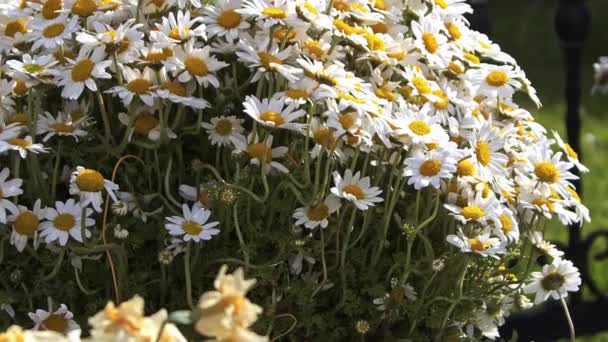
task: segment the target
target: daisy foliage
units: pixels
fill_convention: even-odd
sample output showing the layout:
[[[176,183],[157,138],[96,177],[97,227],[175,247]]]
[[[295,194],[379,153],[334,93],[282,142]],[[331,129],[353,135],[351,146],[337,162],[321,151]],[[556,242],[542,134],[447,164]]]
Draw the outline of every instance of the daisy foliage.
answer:
[[[143,316],[143,299],[120,303],[120,299],[137,291],[148,298],[147,308],[193,309],[192,318],[202,318],[194,330],[219,341],[264,341],[288,334],[295,340],[381,340],[389,330],[396,339],[420,340],[495,339],[509,313],[548,300],[561,299],[580,286],[580,273],[544,235],[548,220],[579,227],[591,217],[575,188],[579,174],[589,171],[569,144],[534,121],[533,114],[516,103],[524,95],[540,106],[536,91],[516,61],[485,35],[472,30],[463,15],[472,11],[464,0],[217,0],[211,4],[197,0],[7,0],[0,7],[0,274],[6,282],[0,291],[1,323],[25,323],[28,311],[36,330],[52,330],[76,340],[73,330],[100,341],[113,336],[165,340],[161,327],[168,313]],[[258,280],[253,293],[259,306],[244,297],[254,283],[223,268],[211,291],[196,305],[192,294],[212,286],[209,274],[225,263],[241,267]],[[192,329],[183,336],[173,324],[186,316],[177,314],[164,327],[172,341],[192,340]],[[596,65],[596,91],[605,91],[605,59]],[[48,310],[34,310],[49,299]],[[51,298],[71,305],[52,305]],[[5,334],[31,334],[16,329]]]

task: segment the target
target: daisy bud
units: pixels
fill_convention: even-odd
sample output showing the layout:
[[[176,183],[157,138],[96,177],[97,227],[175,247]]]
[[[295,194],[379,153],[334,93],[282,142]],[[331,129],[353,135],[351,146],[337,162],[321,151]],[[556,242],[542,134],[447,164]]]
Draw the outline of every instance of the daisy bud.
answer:
[[[370,327],[370,325],[368,321],[364,320],[360,320],[355,323],[355,330],[360,334],[365,334],[369,331]]]
[[[445,267],[445,260],[442,258],[437,258],[439,259],[434,259],[431,265],[433,271],[438,272],[442,271]]]
[[[229,205],[235,202],[238,198],[238,193],[232,189],[230,188],[225,188],[221,193],[220,197],[221,201],[228,205]]]
[[[113,203],[112,203],[111,207],[112,213],[118,216],[125,216],[128,212],[128,204],[122,201],[118,201]]]
[[[114,228],[114,236],[118,239],[124,240],[125,239],[129,236],[129,234],[128,230],[124,229],[122,229],[120,224],[117,224]]]
[[[158,262],[165,266],[171,264],[174,258],[174,257],[173,253],[167,250],[163,250],[159,252],[158,257]]]

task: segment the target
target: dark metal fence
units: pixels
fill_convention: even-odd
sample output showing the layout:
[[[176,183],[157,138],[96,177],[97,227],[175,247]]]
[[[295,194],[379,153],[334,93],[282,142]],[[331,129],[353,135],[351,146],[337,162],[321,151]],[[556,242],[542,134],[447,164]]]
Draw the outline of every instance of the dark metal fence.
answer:
[[[555,30],[560,40],[564,63],[564,86],[566,109],[566,124],[568,143],[577,151],[581,151],[580,144],[581,121],[580,112],[582,58],[584,50],[584,43],[590,31],[591,15],[584,0],[559,0],[558,8],[555,17]],[[567,256],[580,270],[584,288],[591,294],[592,300],[583,300],[581,292],[575,293],[569,296],[569,307],[576,328],[577,336],[591,335],[608,330],[608,298],[595,283],[589,268],[590,259],[600,260],[608,258],[608,250],[591,256],[592,244],[599,239],[608,239],[608,231],[597,231],[582,239],[580,226],[569,226],[569,238],[567,246],[561,246]],[[508,340],[516,330],[519,341],[552,341],[569,336],[568,326],[561,308],[557,301],[529,311],[513,314],[501,329],[501,336]],[[490,35],[491,23],[486,0],[470,0],[475,12],[469,19],[473,28]],[[574,184],[579,192],[582,193],[582,183],[580,180]]]

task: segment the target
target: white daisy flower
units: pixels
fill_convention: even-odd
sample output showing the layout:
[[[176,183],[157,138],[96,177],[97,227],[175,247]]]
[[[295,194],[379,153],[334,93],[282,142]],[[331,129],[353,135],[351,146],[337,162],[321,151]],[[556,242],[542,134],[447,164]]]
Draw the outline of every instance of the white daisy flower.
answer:
[[[126,64],[132,62],[135,58],[139,57],[139,49],[143,48],[144,44],[144,33],[140,31],[144,24],[136,24],[133,18],[121,24],[115,28],[107,24],[101,22],[95,21],[90,24],[94,27],[94,32],[90,32],[82,31],[78,33],[76,38],[78,42],[89,48],[94,48],[103,45],[106,47],[106,51],[110,54],[116,54],[117,62]]]
[[[500,239],[492,237],[489,228],[471,238],[466,236],[460,228],[457,235],[449,235],[446,237],[446,241],[459,249],[464,253],[475,253],[485,257],[489,256],[498,259],[498,254],[504,254],[506,251],[504,244]]]
[[[178,11],[176,16],[172,11],[166,16],[161,17],[163,23],[156,23],[157,30],[150,30],[150,41],[154,43],[154,45],[160,48],[168,47],[177,44],[181,44],[192,39],[199,39],[206,40],[205,25],[200,23],[196,28],[195,26],[201,21],[200,17],[191,18],[190,11]]]
[[[176,216],[166,217],[167,223],[164,225],[170,235],[179,237],[185,241],[190,241],[199,242],[202,240],[211,240],[215,235],[219,234],[220,230],[214,227],[218,226],[220,222],[211,222],[207,223],[212,212],[195,204],[190,208],[187,204],[182,204],[182,212],[183,216]]]
[[[38,309],[34,312],[27,313],[31,320],[35,323],[34,330],[42,330],[53,331],[63,335],[66,335],[73,331],[80,329],[79,325],[74,321],[72,312],[70,312],[65,304],[60,304],[59,308],[54,311],[50,305],[48,311]]]
[[[145,67],[143,71],[137,69],[133,69],[127,66],[123,66],[122,71],[124,77],[125,85],[115,86],[105,92],[110,93],[118,96],[122,101],[125,106],[129,106],[135,96],[139,99],[146,105],[153,106],[156,95],[154,91],[155,87],[156,74],[151,68]]]
[[[206,5],[203,11],[202,21],[206,26],[206,31],[210,38],[216,36],[221,37],[225,37],[229,40],[236,40],[239,36],[239,31],[248,29],[251,25],[236,11],[242,7],[242,0],[228,0],[218,2],[213,5]]]
[[[7,218],[6,213],[7,209],[10,213],[15,214],[18,212],[17,206],[7,199],[16,196],[23,194],[23,190],[21,189],[23,182],[23,180],[19,178],[15,178],[8,180],[10,173],[10,169],[5,167],[0,173],[0,223],[5,224],[7,223]]]
[[[10,122],[6,123],[4,116],[0,112],[0,140],[5,141],[10,139],[17,138],[21,133],[26,128],[17,122]]]
[[[205,99],[201,98],[193,97],[192,93],[195,87],[190,84],[185,85],[177,81],[170,79],[165,70],[163,67],[158,73],[160,77],[160,84],[154,94],[160,98],[168,100],[171,102],[188,106],[195,109],[202,109],[206,108],[210,105]]]
[[[15,247],[19,252],[23,252],[29,238],[33,239],[35,249],[39,246],[38,233],[40,222],[44,217],[46,213],[46,209],[41,208],[41,201],[38,199],[31,210],[24,206],[19,205],[16,212],[12,215],[8,217],[8,222],[10,222],[13,229],[10,238],[10,244],[15,246]]]
[[[15,59],[9,60],[6,63],[7,66],[16,71],[41,79],[45,79],[52,75],[52,69],[57,63],[57,62],[52,55],[36,55],[22,54],[19,60]]]
[[[517,220],[514,215],[513,211],[503,206],[502,211],[498,218],[495,222],[495,226],[493,232],[503,241],[508,243],[512,243],[518,241],[520,236],[519,225]]]
[[[470,69],[466,74],[474,93],[478,95],[482,95],[492,99],[501,98],[509,98],[515,93],[515,88],[519,88],[521,86],[520,82],[515,79],[520,76],[514,71],[513,67],[507,65],[501,66],[486,64],[480,64],[480,67],[475,69]]]
[[[408,185],[414,185],[415,190],[419,190],[430,185],[439,190],[441,179],[451,179],[456,170],[456,159],[453,151],[439,148],[425,153],[422,151],[417,151],[414,156],[405,160],[405,167],[404,176],[408,177]]]
[[[421,52],[424,57],[427,58],[431,67],[435,67],[446,68],[452,57],[449,45],[447,42],[447,37],[442,33],[446,28],[442,25],[442,21],[433,15],[422,17],[419,21],[412,21],[411,26],[415,39],[415,45]]]
[[[156,115],[150,114],[156,110],[152,107],[140,107],[132,117],[123,112],[118,114],[118,118],[121,123],[128,127],[132,127],[132,131],[128,138],[128,141],[132,141],[133,134],[144,137],[152,141],[156,141],[160,140],[161,130],[160,122]],[[166,127],[167,135],[168,139],[174,139],[178,136],[168,127]]]
[[[252,80],[253,83],[263,77],[268,78],[268,73],[275,72],[279,73],[286,79],[291,82],[297,81],[302,71],[298,68],[286,64],[286,60],[292,55],[292,45],[282,50],[274,41],[269,45],[267,39],[253,41],[241,39],[239,43],[239,49],[236,53],[240,61],[241,61],[250,68],[258,68]]]
[[[269,0],[249,0],[244,2],[243,7],[236,12],[246,15],[254,17],[256,21],[261,21],[261,26],[267,29],[277,24],[286,25],[297,23],[297,15],[295,9],[295,1],[287,0],[277,0],[273,1]]]
[[[56,201],[55,208],[50,207],[46,209],[45,220],[40,225],[40,238],[44,238],[47,243],[58,241],[59,245],[64,246],[66,245],[70,236],[75,240],[82,243],[83,242],[82,231],[82,220],[85,219],[84,226],[85,226],[84,232],[87,239],[91,237],[91,232],[86,227],[90,227],[95,225],[95,219],[88,217],[93,214],[93,210],[86,207],[83,218],[82,206],[73,199],[69,199],[65,202]]]
[[[14,138],[6,140],[0,140],[0,154],[7,151],[17,151],[23,160],[27,157],[28,152],[37,154],[40,153],[46,153],[47,149],[41,144],[33,143],[31,136],[27,136],[23,138]]]
[[[529,237],[530,241],[534,246],[541,254],[551,256],[553,260],[560,259],[564,256],[564,252],[559,250],[556,246],[548,241],[544,240],[542,232],[538,231],[529,231]]]
[[[261,101],[255,96],[247,96],[243,103],[244,111],[247,114],[255,120],[265,126],[293,130],[298,131],[302,131],[305,125],[294,121],[304,116],[307,113],[302,109],[296,110],[299,104],[292,103],[285,107],[285,102],[279,99],[268,99],[266,98]]]
[[[443,17],[451,17],[464,15],[464,14],[473,12],[473,10],[466,0],[433,0],[431,1],[434,5],[434,12],[439,13]]]
[[[202,127],[206,129],[209,139],[212,145],[221,146],[231,146],[235,145],[235,141],[245,141],[246,139],[243,133],[244,130],[242,126],[244,119],[239,119],[235,116],[220,116],[212,118],[209,123],[203,122]]]
[[[40,115],[37,124],[37,134],[44,135],[43,142],[47,142],[51,138],[56,135],[62,137],[66,136],[71,137],[78,141],[79,137],[84,137],[89,133],[83,129],[84,123],[88,120],[88,116],[83,116],[76,120],[73,119],[72,116],[61,111],[57,112],[57,117],[53,117],[49,112],[46,111]]]
[[[71,16],[63,15],[49,21],[32,22],[32,31],[29,40],[33,42],[32,47],[32,51],[34,51],[41,47],[43,47],[48,50],[64,44],[64,40],[71,38],[72,34],[79,29],[78,18],[77,16]]]
[[[481,127],[477,133],[471,135],[470,140],[470,144],[474,151],[473,157],[475,166],[483,180],[491,180],[495,178],[506,174],[506,166],[508,161],[508,157],[499,151],[503,149],[505,145],[504,140],[498,128],[492,126],[491,122],[486,122]]]
[[[370,178],[368,177],[361,178],[359,171],[353,175],[351,170],[347,169],[343,177],[336,171],[333,172],[334,188],[333,186],[330,190],[333,194],[341,198],[343,198],[353,203],[359,210],[366,210],[371,206],[375,206],[375,203],[382,202],[382,198],[378,196],[383,192],[379,188],[370,186]]]
[[[173,75],[178,77],[179,82],[187,82],[193,79],[200,85],[208,87],[210,83],[213,87],[218,88],[220,84],[218,79],[214,74],[219,70],[229,65],[228,64],[218,60],[213,56],[210,55],[210,45],[203,48],[195,48],[193,42],[189,40],[183,47],[177,46],[174,51],[174,57],[167,62],[170,69],[173,70]]]
[[[70,60],[71,65],[60,75],[59,85],[63,87],[62,93],[62,97],[75,100],[80,96],[85,86],[93,92],[97,91],[97,86],[94,79],[108,79],[112,76],[104,70],[111,65],[113,61],[105,60],[105,50],[104,46],[100,46],[91,51],[85,48],[81,49],[76,60]]]
[[[543,266],[542,272],[533,272],[531,275],[532,281],[524,287],[524,292],[530,294],[535,294],[535,304],[540,304],[550,297],[556,300],[567,297],[568,292],[577,292],[582,282],[578,268],[575,267],[571,261],[562,259],[555,259],[552,264]]]
[[[482,193],[478,192],[473,198],[469,198],[466,204],[463,207],[452,204],[444,204],[444,207],[450,211],[450,213],[455,219],[464,224],[471,222],[475,222],[486,226],[489,222],[487,221],[497,221],[499,214],[499,204],[494,196],[488,196],[484,198]]]
[[[584,173],[589,172],[589,169],[580,162],[578,154],[569,144],[564,142],[557,132],[558,131],[553,131],[553,134],[559,147],[561,148],[565,155],[568,161],[576,166],[579,171]]]
[[[553,153],[547,144],[541,143],[528,147],[527,155],[529,162],[524,169],[525,174],[531,176],[537,183],[540,187],[541,191],[545,192],[553,190],[557,191],[562,197],[567,198],[571,195],[567,189],[573,187],[571,181],[579,178],[569,171],[574,165],[573,163],[561,161],[562,152]]]
[[[78,166],[75,171],[71,174],[69,192],[72,195],[80,195],[80,204],[82,208],[92,205],[93,209],[98,212],[102,212],[101,205],[103,202],[102,194],[105,189],[113,201],[117,201],[114,191],[118,190],[119,186],[111,181],[105,179],[98,171],[91,169],[87,169],[81,166]]]
[[[288,147],[284,146],[272,148],[273,139],[273,135],[268,135],[263,142],[259,142],[259,137],[255,134],[255,139],[250,142],[246,140],[234,140],[236,151],[242,153],[246,153],[250,159],[250,163],[257,166],[263,165],[264,170],[267,174],[274,170],[284,173],[289,173],[289,169],[282,164],[273,159],[284,157],[288,151]]]
[[[329,222],[328,218],[340,208],[340,199],[333,195],[328,195],[323,202],[316,205],[297,208],[294,212],[292,216],[296,220],[295,225],[302,225],[308,229],[313,229],[319,226],[322,228],[326,228]]]
[[[415,145],[438,144],[440,145],[448,141],[449,137],[445,130],[438,122],[439,116],[429,116],[425,111],[420,111],[413,114],[409,114],[404,117],[392,121],[392,124],[398,127],[392,134],[397,136],[400,140],[404,140],[407,142],[408,138]]]

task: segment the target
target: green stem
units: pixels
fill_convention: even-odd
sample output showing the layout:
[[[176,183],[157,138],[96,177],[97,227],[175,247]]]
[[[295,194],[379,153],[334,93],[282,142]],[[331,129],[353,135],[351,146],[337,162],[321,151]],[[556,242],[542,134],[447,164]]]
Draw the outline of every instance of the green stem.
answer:
[[[55,161],[52,178],[51,193],[52,202],[56,200],[56,192],[57,182],[59,173],[59,169],[61,158],[62,142],[61,138],[58,142],[56,152]]]
[[[576,340],[575,330],[573,322],[566,302],[564,297],[561,297],[560,300],[565,315],[567,320],[570,333],[570,340],[571,342],[575,342]]]
[[[242,234],[238,218],[238,211],[236,203],[233,207],[233,217],[235,229],[242,253],[245,260],[246,265],[245,270],[247,270],[250,266],[249,260],[249,256],[247,250]]]
[[[190,308],[194,308],[192,297],[192,286],[191,281],[190,264],[191,242],[190,240],[187,244],[185,253],[184,262],[184,267],[186,286],[186,295],[187,303]]]

